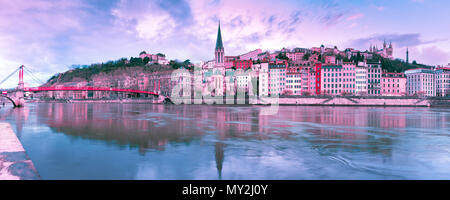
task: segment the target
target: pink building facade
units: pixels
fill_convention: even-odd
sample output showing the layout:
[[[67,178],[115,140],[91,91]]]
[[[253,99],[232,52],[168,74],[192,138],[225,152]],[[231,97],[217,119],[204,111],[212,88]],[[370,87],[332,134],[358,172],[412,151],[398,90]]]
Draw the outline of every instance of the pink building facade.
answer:
[[[249,52],[245,54],[239,56],[239,59],[242,60],[256,60],[254,61],[258,60],[258,55],[262,53],[262,50],[260,49],[256,49],[256,50]]]
[[[149,58],[150,63],[167,64],[170,62],[167,60],[166,61],[165,55],[159,54],[151,54],[143,53],[138,56],[142,59],[143,59],[147,57]]]
[[[402,96],[406,95],[406,78],[404,74],[402,73],[384,73],[382,74],[381,85],[381,95],[384,96]]]
[[[289,52],[291,53],[286,53],[286,55],[290,60],[294,62],[301,61],[303,60],[304,54],[303,52]]]
[[[335,64],[336,62],[335,56],[325,56],[325,63],[328,64]]]
[[[301,82],[302,86],[301,90],[301,94],[306,96],[315,95],[316,91],[316,74],[314,68],[310,66],[305,66],[300,69],[301,77]]]
[[[342,68],[342,74],[341,72],[342,79],[342,93],[340,94],[347,95],[352,95],[356,93],[356,66],[354,63],[348,62],[349,63],[345,62],[347,63],[343,63]]]
[[[321,94],[332,95],[340,95],[343,91],[343,86],[342,81],[343,77],[342,75],[343,69],[342,65],[322,65],[321,70],[321,75],[320,79],[321,79],[320,85],[321,83],[320,89],[321,87]]]

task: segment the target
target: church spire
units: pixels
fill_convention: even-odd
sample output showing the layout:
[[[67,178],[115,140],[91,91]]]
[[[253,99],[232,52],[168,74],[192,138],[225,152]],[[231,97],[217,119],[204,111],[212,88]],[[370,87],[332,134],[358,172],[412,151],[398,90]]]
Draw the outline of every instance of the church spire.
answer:
[[[218,29],[218,33],[216,43],[216,50],[219,49],[224,49],[222,41],[222,39],[220,25],[220,20],[219,22]]]
[[[220,65],[224,63],[224,49],[222,41],[221,31],[220,26],[220,20],[219,22],[218,31],[216,43],[215,52],[215,58],[216,64]]]

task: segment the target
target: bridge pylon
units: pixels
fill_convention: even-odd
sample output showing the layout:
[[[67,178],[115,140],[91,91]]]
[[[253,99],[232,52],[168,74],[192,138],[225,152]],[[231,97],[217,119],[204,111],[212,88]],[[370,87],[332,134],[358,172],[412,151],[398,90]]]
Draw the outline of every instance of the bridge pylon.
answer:
[[[23,77],[24,67],[23,65],[19,67],[19,83],[15,93],[15,98],[12,99],[15,101],[15,105],[16,107],[20,107],[24,106],[25,102],[24,97],[24,84]]]

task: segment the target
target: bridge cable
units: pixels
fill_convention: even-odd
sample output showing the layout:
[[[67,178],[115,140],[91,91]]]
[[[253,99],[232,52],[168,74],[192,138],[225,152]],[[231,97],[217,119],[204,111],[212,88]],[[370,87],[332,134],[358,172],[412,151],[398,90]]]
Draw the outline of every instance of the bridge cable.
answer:
[[[32,78],[30,79],[33,79],[35,83],[42,84],[44,83],[38,79],[33,75],[29,72],[28,71],[24,71],[29,75],[31,76],[28,76]]]
[[[27,68],[24,67],[24,69],[26,69],[27,74],[29,74],[32,79],[37,83],[43,85],[41,84],[45,84],[45,82],[41,80],[35,75]]]
[[[36,72],[33,68],[26,66],[23,67],[30,72],[30,73],[36,77],[37,76],[33,74],[39,74],[37,73]],[[38,80],[42,80],[40,79],[38,78]],[[40,82],[45,82],[43,81],[42,81]]]
[[[35,77],[36,79],[37,77],[37,76],[33,74],[37,74],[38,73],[34,73],[36,72],[29,67],[25,66],[24,65],[24,69],[28,71],[30,74],[31,75]],[[40,80],[39,78],[38,80]]]
[[[41,84],[45,84],[47,82],[42,80],[42,79],[35,75],[35,74],[39,74],[34,72],[36,71],[33,70],[29,67],[23,67],[28,70],[32,76],[36,78],[36,80],[40,82]]]
[[[0,86],[2,84],[7,80],[13,75],[20,69],[20,67],[18,68],[4,79],[1,81],[0,82]]]

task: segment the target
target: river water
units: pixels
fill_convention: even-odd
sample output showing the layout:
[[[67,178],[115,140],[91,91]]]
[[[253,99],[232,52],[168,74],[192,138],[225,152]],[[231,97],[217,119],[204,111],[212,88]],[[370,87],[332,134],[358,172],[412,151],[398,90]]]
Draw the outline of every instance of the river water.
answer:
[[[262,106],[178,105],[127,104],[41,103],[37,104],[29,103],[25,108],[15,109],[5,107],[0,109],[0,120],[11,123],[28,154],[43,179],[249,179],[450,179],[450,109],[442,108],[324,107],[280,106],[277,114],[269,116],[260,115]]]

